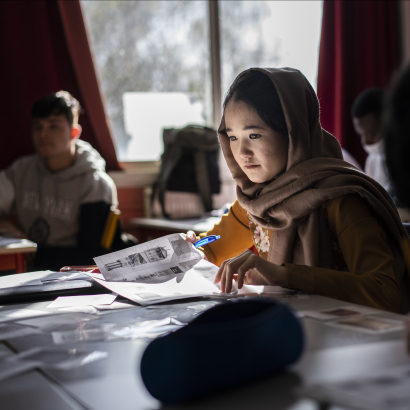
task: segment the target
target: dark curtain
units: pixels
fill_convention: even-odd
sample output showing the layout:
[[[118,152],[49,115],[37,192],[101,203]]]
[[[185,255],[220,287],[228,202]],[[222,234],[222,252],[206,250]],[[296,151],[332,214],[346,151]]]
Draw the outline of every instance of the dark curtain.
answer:
[[[345,1],[323,0],[323,14],[319,61],[318,85],[317,92],[321,108],[321,121],[323,128],[334,134],[344,148],[348,151],[363,165],[367,154],[362,148],[359,137],[355,133],[350,115],[351,106],[359,93],[369,87],[386,87],[392,75],[399,65],[399,26],[398,1],[361,0]]]
[[[55,1],[37,0],[35,1],[0,1],[0,138],[1,142],[0,157],[0,169],[4,168],[20,156],[33,153],[34,149],[31,140],[31,108],[34,102],[43,95],[61,90],[66,90],[79,100],[85,111],[79,118],[83,129],[82,138],[99,151],[106,161],[108,170],[118,170],[119,166],[105,114],[87,37],[83,18],[79,1]]]

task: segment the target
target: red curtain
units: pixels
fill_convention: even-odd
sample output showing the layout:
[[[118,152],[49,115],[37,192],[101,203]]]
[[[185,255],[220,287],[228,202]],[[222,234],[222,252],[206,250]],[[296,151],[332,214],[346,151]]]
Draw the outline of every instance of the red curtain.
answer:
[[[323,0],[323,14],[319,61],[318,85],[317,92],[321,108],[321,121],[323,128],[334,134],[344,148],[348,151],[363,165],[367,154],[362,148],[359,137],[355,133],[350,115],[351,106],[359,93],[369,87],[386,87],[390,78],[399,65],[399,26],[398,1],[368,0],[342,1],[334,0]]]
[[[82,138],[98,150],[107,162],[107,170],[120,170],[105,113],[89,46],[79,1],[58,1],[36,0],[34,1],[0,1],[0,53],[1,57],[0,70],[0,139],[2,143],[0,151],[0,169],[4,168],[17,158],[35,152],[31,140],[31,107],[39,97],[62,89],[71,92],[79,101],[86,112],[79,117],[83,129]]]

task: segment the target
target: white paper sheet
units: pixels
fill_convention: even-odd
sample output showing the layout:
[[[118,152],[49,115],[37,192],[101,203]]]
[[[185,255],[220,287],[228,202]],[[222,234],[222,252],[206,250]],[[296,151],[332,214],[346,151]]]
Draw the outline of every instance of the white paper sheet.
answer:
[[[361,315],[374,314],[375,310],[374,309],[360,306],[341,305],[341,306],[334,308],[329,309],[325,309],[318,311],[301,311],[300,313],[307,317],[313,318],[325,321],[331,320],[335,320],[345,318]]]
[[[19,320],[27,318],[43,316],[51,314],[49,312],[36,310],[32,309],[18,309],[16,310],[12,310],[0,311],[0,323],[15,320]]]
[[[21,325],[13,323],[6,323],[4,324],[0,324],[0,340],[6,340],[12,338],[30,335],[30,334],[39,333],[39,331],[38,330],[31,327]]]
[[[94,317],[91,315],[80,313],[64,313],[66,314],[61,314],[44,317],[35,318],[22,320],[16,323],[37,328],[44,332],[52,331],[56,331],[73,330],[90,326],[95,322],[99,322],[99,317]]]
[[[148,305],[170,300],[175,300],[192,297],[219,295],[221,292],[218,286],[209,279],[218,272],[218,267],[210,263],[201,259],[201,261],[188,271],[181,277],[176,277],[163,283],[145,283],[123,282],[111,282],[98,279],[92,274],[88,274],[96,281],[113,292],[142,305]]]
[[[62,370],[69,370],[106,358],[109,353],[100,351],[86,351],[75,349],[47,348],[36,347],[22,353],[5,357],[0,363],[0,381],[37,368],[46,368]]]
[[[0,235],[0,247],[4,247],[10,244],[17,243],[21,242],[21,239],[15,238],[6,237],[1,235]]]
[[[62,281],[84,279],[88,279],[88,276],[81,272],[72,272],[68,274],[64,272],[58,272],[48,270],[44,271],[40,271],[9,275],[8,276],[0,277],[0,289],[4,288],[8,288],[20,286],[24,286],[41,285],[52,282],[57,281]]]
[[[328,321],[324,323],[329,326],[343,328],[355,331],[358,330],[365,333],[376,334],[382,334],[391,332],[395,332],[403,330],[404,326],[404,321],[393,320],[377,317],[377,315],[357,315],[334,321]]]
[[[338,406],[360,410],[408,410],[410,402],[410,366],[406,365],[382,370],[366,378],[361,377],[356,379],[353,378],[339,382],[333,383],[322,383],[304,387],[300,390],[300,394],[316,399],[322,402],[334,404]]]
[[[184,324],[172,318],[168,317],[163,319],[144,321],[130,325],[126,325],[107,323],[103,323],[99,328],[89,329],[81,329],[74,331],[53,332],[52,336],[54,344],[59,345],[69,343],[92,341],[127,339],[152,338],[162,334],[171,332],[181,328]]]
[[[305,293],[296,291],[278,286],[268,285],[264,286],[250,285],[243,285],[243,287],[237,291],[237,297],[248,296],[263,296],[278,299],[309,299],[309,296]]]
[[[109,305],[113,303],[117,296],[116,294],[99,294],[97,295],[93,295],[71,296],[65,296],[59,297],[47,306],[47,308],[54,308],[71,307],[84,306],[105,305]]]
[[[180,234],[171,234],[158,239],[115,252],[94,258],[95,261],[102,275],[107,282],[132,282],[144,284],[162,283],[176,280],[181,281],[185,273],[198,263],[202,259],[199,251]]]

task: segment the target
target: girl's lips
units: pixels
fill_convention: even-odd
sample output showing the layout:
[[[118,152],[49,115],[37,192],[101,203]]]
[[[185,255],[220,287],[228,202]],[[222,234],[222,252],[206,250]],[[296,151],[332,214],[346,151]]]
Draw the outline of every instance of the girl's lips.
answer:
[[[246,164],[243,166],[247,169],[253,169],[259,166],[260,165],[250,164]]]

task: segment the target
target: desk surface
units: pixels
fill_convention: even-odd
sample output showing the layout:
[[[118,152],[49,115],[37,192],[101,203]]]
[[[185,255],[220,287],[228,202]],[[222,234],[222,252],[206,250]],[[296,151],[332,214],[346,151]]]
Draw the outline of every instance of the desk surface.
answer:
[[[358,330],[348,330],[335,328],[315,319],[303,318],[302,322],[305,330],[306,340],[306,348],[301,360],[286,372],[253,384],[210,397],[183,407],[185,409],[265,409],[312,410],[317,408],[314,401],[298,397],[293,390],[304,383],[338,379],[350,376],[368,375],[373,371],[400,364],[410,364],[410,357],[406,354],[402,331],[381,335],[374,335],[363,333]],[[142,340],[122,340],[109,342],[81,342],[62,345],[65,347],[107,351],[109,355],[107,359],[64,373],[53,371],[33,371],[0,384],[0,401],[4,409],[25,409],[24,402],[32,409],[87,409],[110,410],[117,408],[124,410],[150,409],[161,408],[161,404],[149,395],[142,382],[139,371],[139,363],[147,342]],[[348,303],[314,295],[310,295],[309,299],[285,299],[282,301],[297,310],[320,310],[349,305]],[[12,339],[8,341],[8,346],[16,351],[22,351],[37,346],[54,346],[51,334],[46,332],[39,334]],[[135,306],[129,309],[112,311],[101,316],[102,321],[120,321],[137,313],[142,307]],[[0,307],[0,312],[11,309],[24,308],[39,310],[47,310],[48,301],[31,304]],[[401,319],[403,316],[375,310],[379,315],[388,318]],[[46,398],[50,398],[50,404],[46,404]],[[62,314],[55,309],[53,313]]]
[[[191,230],[198,234],[205,232],[211,229],[215,224],[219,222],[221,218],[212,216],[210,217],[205,217],[193,219],[170,220],[162,218],[134,218],[130,219],[130,223],[136,227],[145,228],[165,230],[181,233],[185,233],[189,230]]]

